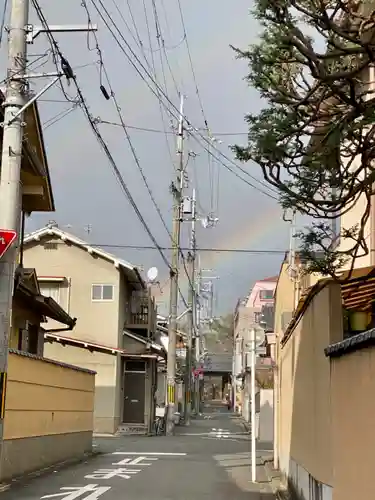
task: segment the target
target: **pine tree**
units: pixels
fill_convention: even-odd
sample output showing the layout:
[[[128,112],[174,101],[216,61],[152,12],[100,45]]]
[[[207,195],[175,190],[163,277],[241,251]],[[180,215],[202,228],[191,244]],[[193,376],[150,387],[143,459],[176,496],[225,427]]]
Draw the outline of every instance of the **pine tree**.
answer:
[[[375,180],[374,158],[375,154],[375,71],[372,67],[375,59],[375,3],[346,0],[255,0],[254,15],[261,25],[262,31],[259,42],[244,50],[233,47],[238,57],[246,60],[249,66],[248,83],[258,91],[265,105],[261,112],[245,116],[249,127],[248,144],[232,146],[238,159],[249,164],[249,168],[259,165],[265,180],[279,193],[280,203],[284,209],[290,209],[312,218],[312,225],[299,236],[302,242],[302,252],[309,261],[309,271],[335,276],[344,263],[368,253],[365,227],[370,215],[370,201]],[[336,245],[332,221],[351,209],[361,196],[364,201],[362,214],[357,224],[341,231],[340,237],[346,239],[345,251]],[[367,83],[373,80],[373,90]]]

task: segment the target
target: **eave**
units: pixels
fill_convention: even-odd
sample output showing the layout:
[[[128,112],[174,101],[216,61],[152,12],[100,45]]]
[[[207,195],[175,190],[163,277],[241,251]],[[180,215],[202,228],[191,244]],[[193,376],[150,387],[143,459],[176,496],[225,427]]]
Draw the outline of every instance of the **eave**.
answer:
[[[25,124],[24,133],[24,141],[22,151],[21,176],[21,182],[23,194],[22,201],[22,207],[25,212],[31,213],[36,211],[43,212],[50,212],[55,210],[52,188],[46,153],[44,143],[41,123],[38,109],[36,101],[25,110],[24,119]],[[2,89],[0,89],[0,121],[3,122],[4,118],[4,109],[2,105],[4,101],[5,97]],[[3,129],[0,132],[0,147],[2,147]]]

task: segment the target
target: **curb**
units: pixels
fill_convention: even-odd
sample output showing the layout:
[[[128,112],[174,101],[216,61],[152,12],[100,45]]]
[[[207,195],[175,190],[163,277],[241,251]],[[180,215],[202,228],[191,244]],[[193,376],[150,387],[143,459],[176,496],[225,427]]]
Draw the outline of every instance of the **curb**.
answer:
[[[103,453],[99,451],[94,450],[86,453],[84,455],[78,458],[74,458],[53,464],[47,467],[18,476],[12,479],[10,479],[8,483],[0,483],[0,493],[8,490],[15,486],[28,482],[30,480],[50,474],[52,471],[56,472],[65,468],[82,463],[86,462],[95,458],[103,454]]]

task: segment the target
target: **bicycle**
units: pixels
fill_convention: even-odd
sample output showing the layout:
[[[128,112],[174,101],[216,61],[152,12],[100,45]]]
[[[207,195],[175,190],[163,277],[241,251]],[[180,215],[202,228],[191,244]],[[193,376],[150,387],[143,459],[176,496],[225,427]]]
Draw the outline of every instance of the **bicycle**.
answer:
[[[166,408],[164,407],[160,407],[158,404],[156,407],[155,416],[155,420],[154,424],[155,430],[155,435],[165,435],[166,431]]]

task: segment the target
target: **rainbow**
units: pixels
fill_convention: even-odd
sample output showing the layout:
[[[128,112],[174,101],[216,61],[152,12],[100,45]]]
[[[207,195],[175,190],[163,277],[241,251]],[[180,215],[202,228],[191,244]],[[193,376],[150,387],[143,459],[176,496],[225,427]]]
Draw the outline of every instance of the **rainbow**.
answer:
[[[242,227],[231,234],[220,243],[217,248],[249,248],[275,229],[276,225],[280,224],[281,214],[281,207],[277,205],[272,207],[255,220],[251,220],[247,228]],[[202,269],[206,267],[215,270],[216,273],[220,274],[220,269],[224,269],[227,264],[233,265],[233,253],[229,252],[216,252],[202,252],[200,255],[200,261]],[[156,300],[161,302],[168,299],[169,295],[169,284],[162,287],[162,293],[156,289],[155,294]],[[181,272],[179,281],[181,290],[185,291],[188,281],[185,272]]]

